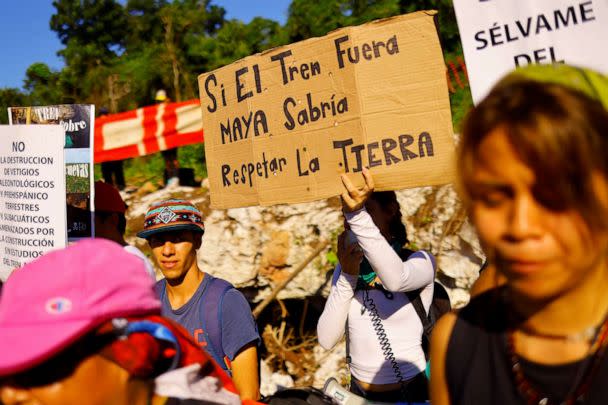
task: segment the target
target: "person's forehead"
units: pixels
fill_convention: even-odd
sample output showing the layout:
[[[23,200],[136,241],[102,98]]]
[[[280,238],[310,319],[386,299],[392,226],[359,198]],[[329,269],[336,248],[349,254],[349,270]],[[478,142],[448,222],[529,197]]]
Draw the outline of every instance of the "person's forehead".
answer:
[[[183,239],[188,238],[194,238],[194,232],[190,230],[168,230],[170,231],[160,232],[156,233],[150,236],[150,239],[165,240],[179,238]]]
[[[483,137],[481,139],[475,150],[475,159],[479,161],[480,160],[494,161],[498,158],[505,156],[511,159],[521,160],[517,144],[509,137],[510,131],[506,126],[498,126],[491,130]]]

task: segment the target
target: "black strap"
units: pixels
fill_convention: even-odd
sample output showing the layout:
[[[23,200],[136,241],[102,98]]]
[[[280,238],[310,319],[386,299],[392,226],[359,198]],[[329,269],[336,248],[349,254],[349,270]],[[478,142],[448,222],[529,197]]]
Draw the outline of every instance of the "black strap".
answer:
[[[420,319],[423,326],[423,330],[426,331],[429,326],[431,322],[429,314],[427,314],[421,299],[421,294],[422,288],[416,290],[405,292],[406,295],[414,307]],[[415,251],[403,248],[399,254],[402,260],[406,261]]]
[[[423,327],[423,331],[426,331],[428,326],[431,322],[429,314],[427,314],[421,299],[421,293],[422,289],[418,289],[413,291],[405,292],[409,300],[415,308],[416,312],[420,319]]]

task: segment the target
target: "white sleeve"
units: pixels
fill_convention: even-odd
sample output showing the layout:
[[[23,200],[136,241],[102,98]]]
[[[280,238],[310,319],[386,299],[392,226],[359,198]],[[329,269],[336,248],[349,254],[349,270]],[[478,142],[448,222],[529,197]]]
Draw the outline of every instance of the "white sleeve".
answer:
[[[352,275],[342,273],[339,263],[334,272],[331,289],[322,314],[319,319],[317,326],[317,331],[319,344],[328,351],[341,339],[344,334],[347,319],[352,298],[353,298],[357,281],[357,277]]]
[[[368,212],[363,208],[360,210],[345,214],[346,219],[358,242],[363,251],[365,256],[380,279],[384,287],[390,291],[410,291],[418,289],[430,284],[434,281],[436,267],[433,257],[428,253],[423,251],[417,252],[404,262],[381,234]]]

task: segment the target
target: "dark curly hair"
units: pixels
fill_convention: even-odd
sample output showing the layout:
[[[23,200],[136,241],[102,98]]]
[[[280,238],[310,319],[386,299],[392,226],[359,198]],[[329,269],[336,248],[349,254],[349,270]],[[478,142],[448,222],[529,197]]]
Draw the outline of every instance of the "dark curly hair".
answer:
[[[382,191],[380,192],[373,192],[369,198],[369,199],[377,202],[382,207],[391,210],[393,214],[389,222],[389,228],[390,234],[394,239],[397,242],[402,246],[406,245],[409,241],[407,237],[407,233],[406,228],[402,221],[402,215],[400,209],[400,205],[397,199],[395,191]]]

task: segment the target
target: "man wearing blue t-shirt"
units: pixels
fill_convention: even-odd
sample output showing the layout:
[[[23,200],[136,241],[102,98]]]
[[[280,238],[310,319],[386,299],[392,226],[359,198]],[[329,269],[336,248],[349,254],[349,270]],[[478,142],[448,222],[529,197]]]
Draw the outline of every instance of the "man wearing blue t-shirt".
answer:
[[[156,289],[162,304],[162,315],[175,320],[188,330],[205,350],[231,375],[242,399],[259,399],[259,384],[257,346],[260,338],[248,302],[242,294],[226,281],[207,274],[200,270],[197,263],[197,251],[201,246],[204,229],[201,213],[191,201],[172,199],[152,204],[144,218],[144,229],[136,235],[148,241],[156,261],[165,278],[156,283]]]

